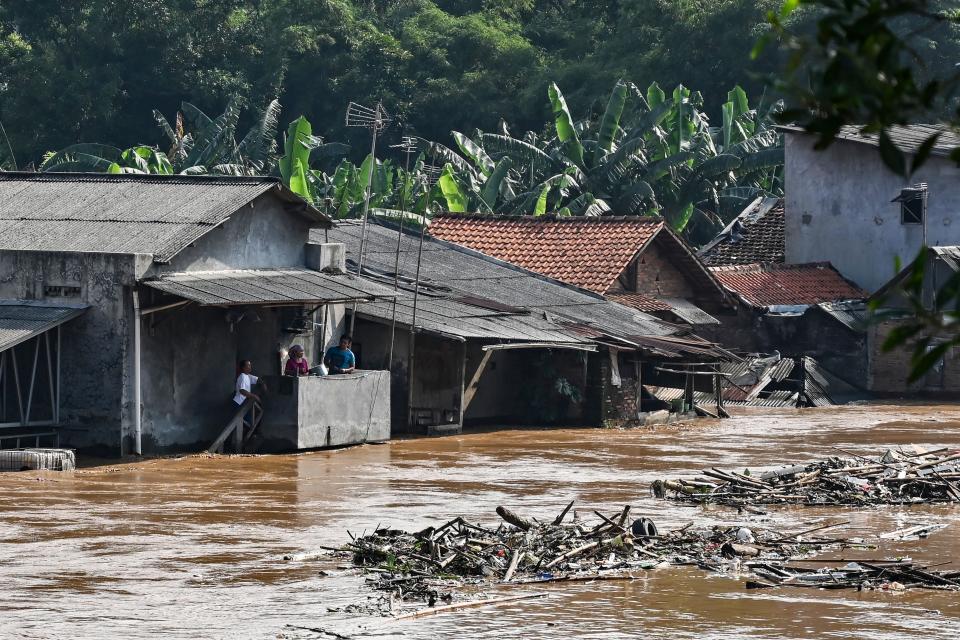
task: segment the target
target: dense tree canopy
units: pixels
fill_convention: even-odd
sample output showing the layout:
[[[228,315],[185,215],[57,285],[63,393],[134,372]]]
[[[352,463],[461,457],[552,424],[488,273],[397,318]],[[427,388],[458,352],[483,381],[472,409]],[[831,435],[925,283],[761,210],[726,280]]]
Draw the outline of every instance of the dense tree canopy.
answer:
[[[772,51],[752,63],[748,54],[763,26],[766,11],[779,5],[777,0],[434,0],[33,0],[0,4],[0,117],[20,166],[38,162],[43,152],[78,142],[96,141],[123,147],[133,142],[161,143],[163,139],[141,140],[142,132],[152,128],[151,110],[173,113],[184,99],[215,113],[235,95],[247,100],[250,114],[275,97],[284,105],[284,120],[309,113],[319,134],[349,141],[360,134],[342,129],[344,107],[350,99],[369,103],[380,99],[412,134],[447,141],[451,130],[494,129],[501,117],[521,131],[541,126],[550,112],[543,99],[550,80],[564,87],[572,110],[601,112],[605,105],[596,101],[620,77],[646,87],[651,81],[699,87],[708,105],[721,103],[730,87],[739,83],[752,95],[761,95],[762,83],[749,72],[770,72],[777,66]]]

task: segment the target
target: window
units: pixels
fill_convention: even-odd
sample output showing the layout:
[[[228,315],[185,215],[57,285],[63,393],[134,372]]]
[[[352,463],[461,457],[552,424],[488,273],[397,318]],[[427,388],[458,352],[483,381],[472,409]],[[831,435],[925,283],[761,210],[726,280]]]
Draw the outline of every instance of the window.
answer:
[[[906,225],[923,225],[926,212],[927,198],[927,186],[925,182],[912,187],[904,188],[893,202],[899,202],[901,206],[901,224]]]
[[[80,297],[81,293],[80,287],[63,285],[46,285],[44,288],[44,295],[48,298],[73,298]]]

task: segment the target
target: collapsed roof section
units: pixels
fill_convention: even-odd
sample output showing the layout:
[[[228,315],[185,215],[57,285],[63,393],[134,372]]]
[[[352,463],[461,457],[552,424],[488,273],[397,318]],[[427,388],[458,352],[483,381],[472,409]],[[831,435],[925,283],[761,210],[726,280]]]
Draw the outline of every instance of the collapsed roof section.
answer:
[[[705,264],[711,266],[752,264],[757,263],[783,263],[785,259],[785,212],[783,199],[771,198],[758,198],[749,205],[714,238],[699,251],[698,255]]]

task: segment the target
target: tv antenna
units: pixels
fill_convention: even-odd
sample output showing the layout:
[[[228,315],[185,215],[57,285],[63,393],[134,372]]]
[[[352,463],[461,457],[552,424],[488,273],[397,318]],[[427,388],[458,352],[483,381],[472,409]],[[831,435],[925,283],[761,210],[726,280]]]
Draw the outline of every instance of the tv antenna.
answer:
[[[363,261],[365,252],[366,230],[372,186],[373,175],[376,170],[376,146],[378,134],[382,132],[391,121],[390,117],[379,101],[373,109],[351,101],[346,112],[345,123],[347,127],[361,127],[371,130],[370,170],[367,178],[361,226],[361,237],[358,260],[358,274],[362,276]],[[353,312],[351,316],[350,331],[352,335],[354,328],[356,315],[357,303],[354,303]]]

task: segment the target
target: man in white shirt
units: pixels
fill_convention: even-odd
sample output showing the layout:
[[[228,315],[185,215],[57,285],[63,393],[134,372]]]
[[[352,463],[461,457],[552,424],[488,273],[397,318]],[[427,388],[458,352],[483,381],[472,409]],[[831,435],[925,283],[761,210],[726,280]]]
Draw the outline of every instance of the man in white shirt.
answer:
[[[261,402],[260,396],[252,392],[252,386],[258,384],[263,392],[267,391],[265,383],[261,382],[259,377],[252,375],[252,361],[248,360],[241,360],[239,364],[240,373],[237,378],[235,386],[235,395],[232,400],[239,406],[243,404],[247,398],[251,398],[258,402]]]

